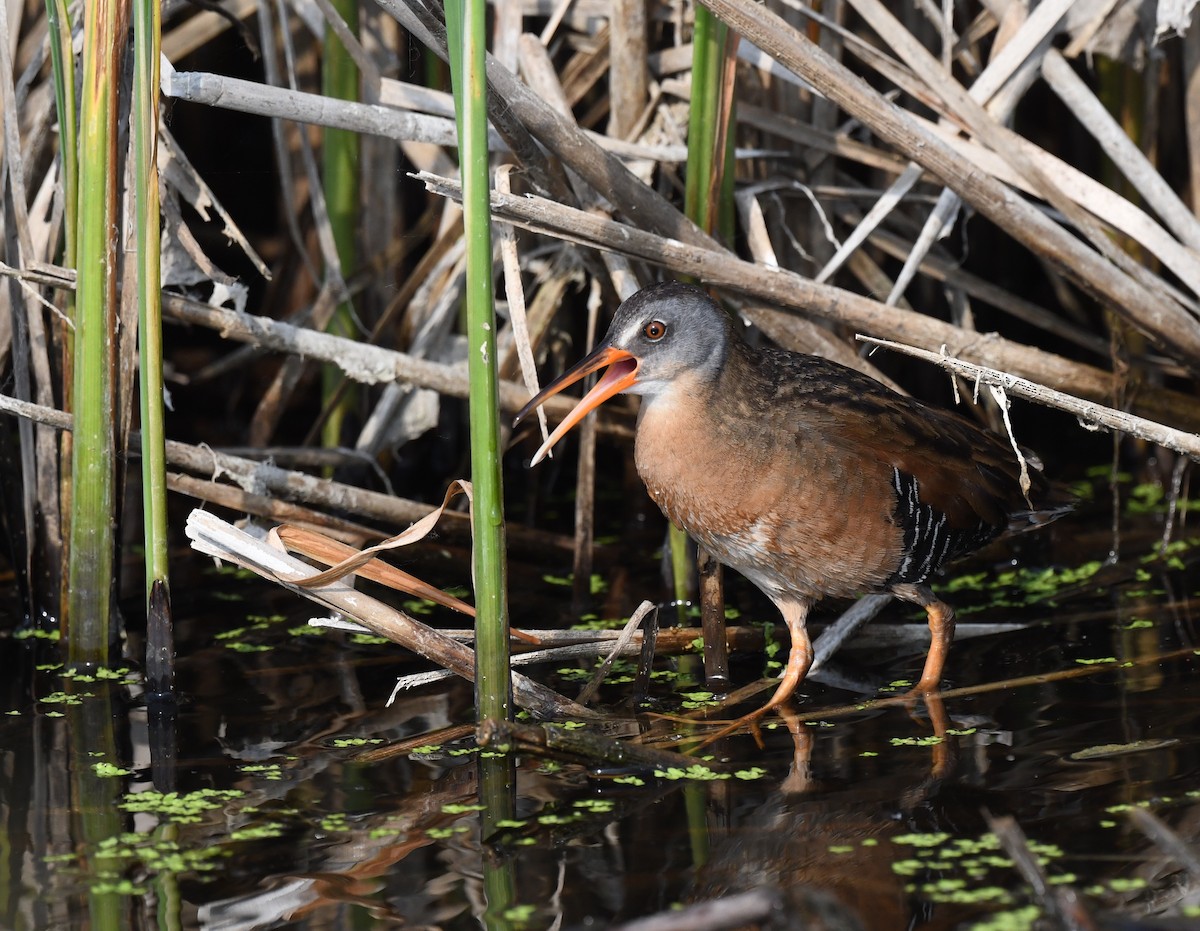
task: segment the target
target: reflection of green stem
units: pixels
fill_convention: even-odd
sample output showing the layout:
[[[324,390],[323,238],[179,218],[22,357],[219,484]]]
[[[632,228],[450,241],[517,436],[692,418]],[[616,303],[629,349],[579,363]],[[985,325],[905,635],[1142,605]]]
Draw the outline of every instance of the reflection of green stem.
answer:
[[[160,931],[179,931],[183,927],[182,918],[182,901],[177,874],[173,871],[161,870],[156,872],[151,883],[155,893],[157,926]],[[178,842],[179,829],[177,824],[169,822],[159,826],[154,835],[154,843],[156,847],[174,845]]]
[[[157,164],[159,71],[161,39],[160,3],[156,0],[134,0],[135,73],[133,111],[136,190],[139,323],[139,373],[147,600],[155,581],[167,582],[168,571],[162,345],[159,182]]]
[[[468,352],[471,475],[473,487],[473,548],[476,620],[476,694],[478,719],[511,720],[512,710],[506,589],[506,571],[499,429],[490,214],[490,185],[487,142],[485,47],[486,43],[486,0],[453,0],[446,4],[448,48],[461,47],[460,55],[451,55],[453,80],[459,129],[467,272],[466,301],[466,332]]]
[[[357,262],[356,233],[359,225],[359,136],[353,131],[325,128],[323,149],[325,197],[330,224],[343,276],[351,274]],[[327,29],[322,67],[323,92],[328,96],[348,100],[359,100],[359,72],[352,58],[332,29]],[[322,428],[323,443],[327,446],[340,446],[343,422],[353,403],[353,391],[343,391],[341,399],[331,411]],[[355,336],[352,307],[347,303],[340,307],[328,326],[328,332],[349,338]],[[352,35],[358,32],[358,0],[333,0],[333,6],[345,21]],[[323,399],[328,400],[341,389],[342,377],[337,366],[326,365],[323,370]]]
[[[98,774],[93,765],[98,761],[114,762],[118,759],[113,723],[116,714],[111,687],[92,682],[87,689],[97,693],[65,707],[70,736],[70,756],[68,762],[71,792],[71,807],[78,822],[74,836],[89,857],[101,849],[101,844],[119,836],[122,832],[121,815],[116,805],[121,787],[120,779]],[[126,927],[122,919],[122,905],[126,898],[117,893],[89,891],[89,927],[103,931]],[[102,862],[92,861],[89,871],[93,876],[112,870],[112,860]]]
[[[491,853],[488,847],[488,840],[501,822],[514,818],[516,809],[515,788],[515,759],[511,753],[496,754],[484,753],[479,758],[479,800],[483,808],[480,814],[480,823],[483,873],[486,907],[483,917],[485,927],[491,931],[504,931],[511,926],[507,913],[517,901],[514,864],[511,858]]]
[[[115,338],[116,246],[111,237],[116,211],[116,104],[114,88],[119,76],[120,6],[110,0],[98,0],[85,4],[80,143],[80,189],[74,371],[72,392],[75,421],[72,449],[72,505],[67,616],[68,656],[73,665],[104,663],[108,648],[113,557],[114,496],[113,343]]]
[[[700,868],[709,860],[709,840],[707,810],[708,787],[702,783],[689,782],[682,789],[685,802],[693,868]]]

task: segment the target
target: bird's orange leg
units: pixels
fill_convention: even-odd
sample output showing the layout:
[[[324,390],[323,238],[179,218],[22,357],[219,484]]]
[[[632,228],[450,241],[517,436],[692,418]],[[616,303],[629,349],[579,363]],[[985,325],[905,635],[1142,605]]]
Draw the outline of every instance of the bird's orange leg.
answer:
[[[773,696],[754,716],[759,717],[788,700],[807,674],[813,662],[814,652],[806,627],[806,623],[809,607],[808,602],[787,601],[777,602],[788,628],[790,636],[790,648],[787,663],[777,688]]]
[[[782,598],[776,601],[788,627],[790,636],[790,646],[787,664],[775,692],[769,701],[759,709],[732,722],[714,734],[709,736],[693,751],[707,746],[715,741],[748,725],[755,726],[755,740],[762,746],[757,730],[756,724],[767,712],[783,704],[792,696],[812,665],[814,652],[806,627],[806,621],[810,606],[809,602]]]
[[[932,600],[924,605],[927,612],[931,636],[931,642],[920,680],[912,690],[916,693],[930,693],[938,690],[945,662],[955,632],[955,615],[950,606],[940,601]]]

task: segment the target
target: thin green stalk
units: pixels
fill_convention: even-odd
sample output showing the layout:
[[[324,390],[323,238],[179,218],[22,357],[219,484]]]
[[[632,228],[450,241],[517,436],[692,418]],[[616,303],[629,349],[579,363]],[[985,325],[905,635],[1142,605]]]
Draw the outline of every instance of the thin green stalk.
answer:
[[[356,233],[360,225],[360,201],[359,180],[360,140],[357,133],[345,130],[325,128],[323,141],[324,189],[328,215],[343,275],[350,273],[357,265]],[[358,100],[360,96],[360,74],[351,56],[332,29],[327,28],[322,69],[323,92],[326,96],[348,100]],[[353,405],[353,392],[346,391],[330,413],[321,429],[325,446],[340,446],[344,418]],[[348,303],[341,306],[331,320],[327,330],[335,335],[353,337],[353,307]],[[341,16],[352,33],[358,33],[358,0],[332,0],[333,7]],[[328,400],[343,388],[341,372],[336,366],[326,365],[323,370],[323,399]]]
[[[120,4],[107,0],[95,0],[84,5],[85,17],[80,143],[80,192],[74,369],[72,392],[75,421],[72,449],[72,509],[67,617],[68,658],[73,665],[102,664],[107,658],[113,561],[114,491],[113,374],[116,292],[116,249],[111,237],[116,215],[116,82],[119,77],[119,52],[124,32]]]
[[[166,500],[166,474],[162,344],[159,180],[157,166],[159,70],[161,39],[160,4],[155,0],[134,0],[135,75],[132,112],[136,187],[139,323],[139,379],[147,603],[155,580],[168,584],[168,554]]]
[[[63,218],[64,242],[61,264],[69,268],[76,268],[78,219],[78,114],[75,86],[76,71],[72,35],[72,24],[67,0],[46,0],[50,53],[54,81],[59,134],[59,158],[64,207]],[[64,406],[71,406],[70,387],[73,383],[74,359],[74,342],[71,327],[62,329],[61,361]],[[63,539],[69,541],[71,532],[71,477],[67,468],[60,468],[60,486],[58,508]],[[67,605],[69,598],[67,591],[70,569],[70,547],[65,545],[61,549],[59,605]],[[64,431],[60,439],[60,463],[65,463],[73,455],[72,434]],[[74,320],[76,315],[76,297],[74,291],[61,292],[66,319]]]
[[[64,243],[63,264],[67,267],[74,267],[76,256],[76,223],[78,199],[77,128],[77,112],[75,94],[75,71],[70,17],[67,0],[46,0],[47,14],[50,39],[49,43],[59,127],[59,151],[64,199]]]
[[[695,11],[692,93],[689,116],[687,175],[685,181],[685,213],[702,228],[711,229],[709,218],[711,214],[710,193],[715,169],[714,152],[718,130],[722,54],[727,28],[705,7],[697,6]]]
[[[728,28],[706,8],[696,5],[693,39],[694,50],[691,103],[689,117],[687,172],[685,182],[685,212],[697,225],[711,232],[715,223],[714,192],[726,186],[712,183],[725,174],[725,153],[716,153],[721,139],[727,138],[721,123],[722,83]],[[687,533],[672,524],[668,538],[676,599],[681,623],[684,619],[684,604],[690,597]]]
[[[474,490],[473,520],[477,666],[476,695],[478,719],[511,720],[512,709],[506,593],[505,535],[501,482],[492,249],[490,221],[490,187],[487,133],[485,51],[486,47],[486,0],[453,0],[446,4],[448,23],[460,23],[460,30],[448,29],[448,46],[460,46],[459,67],[452,70],[460,130],[460,149],[467,265],[466,332],[468,349],[471,473]]]

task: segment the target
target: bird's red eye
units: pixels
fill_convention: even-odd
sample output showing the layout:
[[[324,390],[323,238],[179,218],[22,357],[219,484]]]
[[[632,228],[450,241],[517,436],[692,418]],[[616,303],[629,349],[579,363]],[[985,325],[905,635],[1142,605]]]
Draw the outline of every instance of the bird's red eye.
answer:
[[[666,324],[661,321],[655,320],[645,325],[643,332],[646,337],[653,341],[659,341],[666,333],[667,329]]]

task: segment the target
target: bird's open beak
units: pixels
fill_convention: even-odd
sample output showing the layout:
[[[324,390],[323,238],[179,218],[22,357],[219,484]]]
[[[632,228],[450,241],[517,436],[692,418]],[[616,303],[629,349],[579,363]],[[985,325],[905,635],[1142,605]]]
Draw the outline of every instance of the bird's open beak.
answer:
[[[629,352],[602,345],[547,386],[518,413],[514,421],[514,427],[541,403],[587,375],[609,365],[608,370],[550,435],[531,460],[531,466],[539,463],[556,443],[589,413],[608,399],[636,383],[639,363]]]

